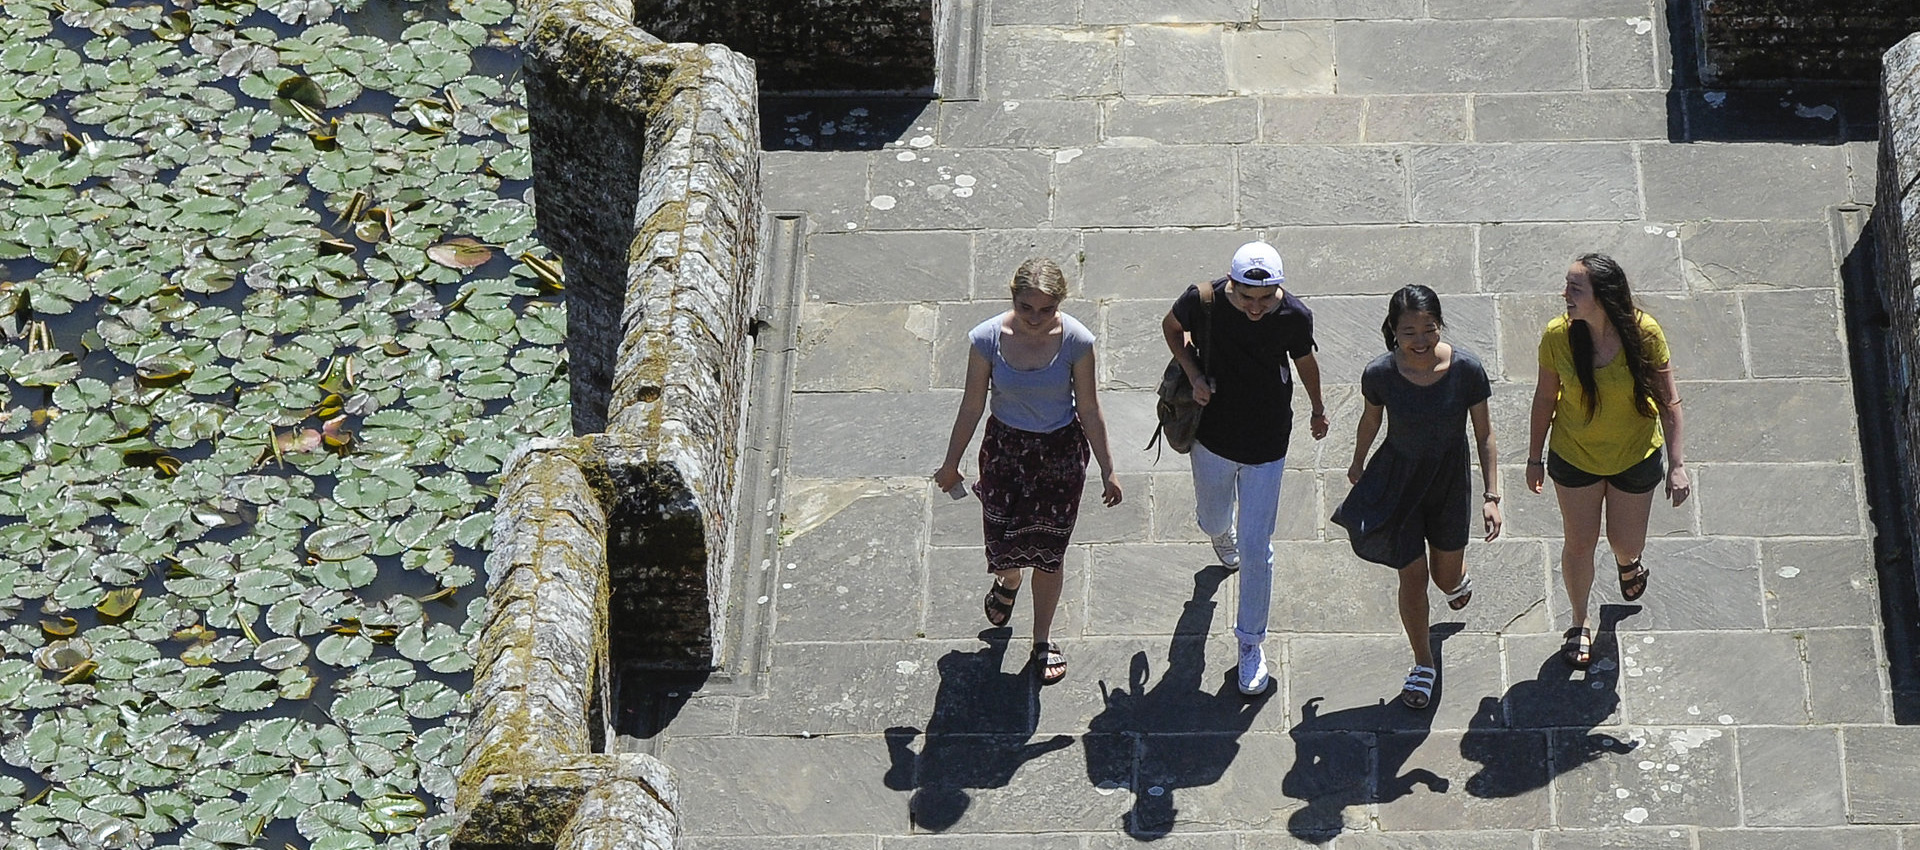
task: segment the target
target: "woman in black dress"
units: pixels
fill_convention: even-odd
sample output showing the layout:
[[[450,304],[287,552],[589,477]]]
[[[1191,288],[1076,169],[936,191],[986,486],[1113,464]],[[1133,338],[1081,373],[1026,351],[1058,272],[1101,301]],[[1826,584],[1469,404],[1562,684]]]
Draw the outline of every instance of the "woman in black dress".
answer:
[[[1471,583],[1463,562],[1473,504],[1466,427],[1471,418],[1484,484],[1481,514],[1486,541],[1497,538],[1502,522],[1497,455],[1489,417],[1490,381],[1480,361],[1472,353],[1441,340],[1444,323],[1438,296],[1427,286],[1412,283],[1393,294],[1382,330],[1388,351],[1367,365],[1360,382],[1366,408],[1358,424],[1354,459],[1347,476],[1353,488],[1332,519],[1348,530],[1353,548],[1361,558],[1399,571],[1399,612],[1414,655],[1414,664],[1403,685],[1401,701],[1416,710],[1429,705],[1437,675],[1430,643],[1427,585],[1430,581],[1444,593],[1449,608],[1459,610],[1471,600]],[[1385,416],[1387,436],[1369,463],[1364,461]]]

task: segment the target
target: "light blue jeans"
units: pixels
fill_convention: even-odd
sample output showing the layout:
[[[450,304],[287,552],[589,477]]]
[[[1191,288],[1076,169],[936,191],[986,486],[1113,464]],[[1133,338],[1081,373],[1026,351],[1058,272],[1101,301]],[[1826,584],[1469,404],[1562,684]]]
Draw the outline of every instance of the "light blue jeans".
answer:
[[[1260,643],[1266,636],[1271,598],[1273,551],[1271,540],[1276,525],[1280,491],[1285,464],[1284,458],[1261,464],[1243,464],[1220,457],[1196,442],[1190,454],[1195,487],[1197,520],[1201,530],[1211,537],[1235,529],[1241,560],[1239,567],[1240,587],[1235,636],[1243,642]]]

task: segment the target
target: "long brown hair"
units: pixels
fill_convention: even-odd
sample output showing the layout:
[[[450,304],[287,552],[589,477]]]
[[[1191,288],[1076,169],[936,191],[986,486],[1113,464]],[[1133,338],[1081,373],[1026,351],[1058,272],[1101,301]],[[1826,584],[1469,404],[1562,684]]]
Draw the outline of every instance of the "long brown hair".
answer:
[[[1651,393],[1651,378],[1654,366],[1648,362],[1646,338],[1638,321],[1640,312],[1634,303],[1625,271],[1616,261],[1604,254],[1587,252],[1574,260],[1587,270],[1593,297],[1621,338],[1622,349],[1619,356],[1624,358],[1632,381],[1634,406],[1644,417],[1656,417],[1664,403]],[[1588,418],[1593,419],[1599,404],[1594,364],[1595,354],[1592,331],[1585,321],[1574,320],[1569,323],[1569,336],[1576,376],[1584,392]]]

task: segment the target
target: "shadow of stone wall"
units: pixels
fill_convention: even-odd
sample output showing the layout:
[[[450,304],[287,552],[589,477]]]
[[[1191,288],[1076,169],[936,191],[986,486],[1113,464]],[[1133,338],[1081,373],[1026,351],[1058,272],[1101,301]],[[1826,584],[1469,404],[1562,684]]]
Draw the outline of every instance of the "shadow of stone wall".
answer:
[[[1696,3],[1701,38],[1700,75],[1703,82],[1718,86],[1812,82],[1849,85],[1870,90],[1878,80],[1883,52],[1920,28],[1920,6],[1908,0],[1702,0]]]
[[[751,56],[758,66],[761,89],[768,91],[895,91],[913,93],[930,93],[935,85],[936,13],[934,0],[636,0],[634,20],[648,30],[670,41],[716,42]]]

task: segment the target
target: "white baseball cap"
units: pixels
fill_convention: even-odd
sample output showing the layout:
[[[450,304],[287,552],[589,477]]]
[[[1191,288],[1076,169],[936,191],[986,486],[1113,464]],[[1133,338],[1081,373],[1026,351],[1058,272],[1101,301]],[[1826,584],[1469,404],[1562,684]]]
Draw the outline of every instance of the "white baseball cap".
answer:
[[[1253,241],[1242,245],[1236,252],[1232,260],[1230,276],[1233,280],[1249,286],[1277,286],[1285,281],[1281,257],[1274,247],[1263,241]]]

